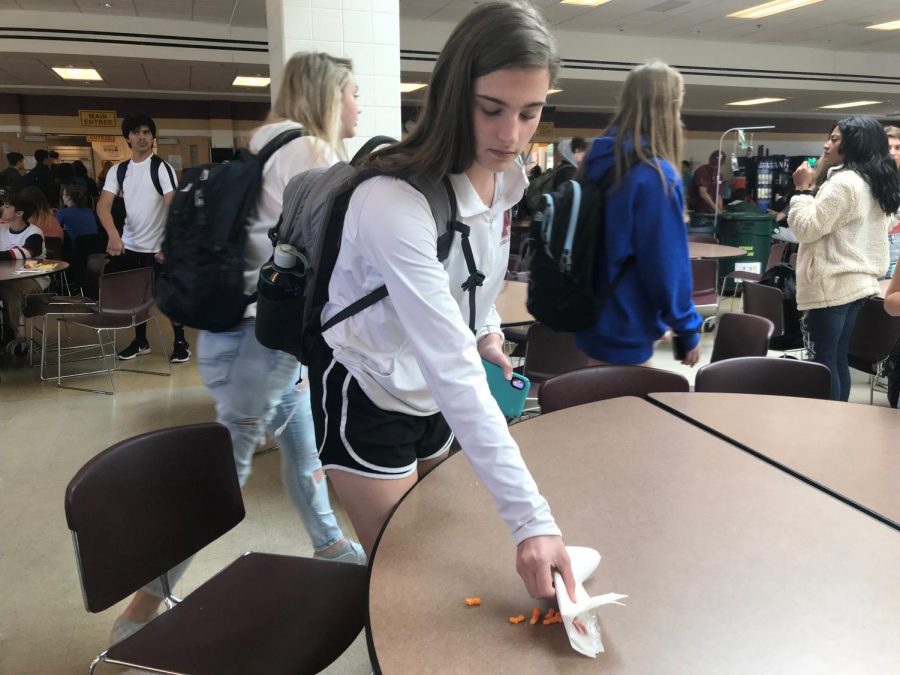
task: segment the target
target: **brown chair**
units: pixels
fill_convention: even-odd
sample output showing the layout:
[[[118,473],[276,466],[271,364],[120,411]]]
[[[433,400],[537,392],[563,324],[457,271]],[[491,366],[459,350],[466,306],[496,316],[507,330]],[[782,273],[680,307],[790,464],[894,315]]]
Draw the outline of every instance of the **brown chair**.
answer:
[[[719,240],[715,237],[710,235],[690,234],[689,233],[687,241],[697,243],[719,244]]]
[[[742,357],[723,360],[703,366],[697,373],[695,384],[695,392],[714,392],[777,395],[823,399],[830,399],[831,373],[827,367],[817,363],[786,358]]]
[[[558,375],[591,365],[590,359],[575,344],[573,335],[569,333],[556,332],[541,323],[535,323],[528,327],[527,344],[523,373],[532,383],[532,395],[537,394],[536,390],[541,383]]]
[[[690,259],[693,283],[692,299],[696,306],[712,305],[717,306],[719,298],[717,288],[718,263],[711,259]]]
[[[540,388],[538,398],[542,414],[592,402],[623,396],[640,396],[657,392],[687,392],[691,389],[688,382],[682,375],[672,372],[648,367],[625,365],[604,365],[584,368],[559,375],[544,382]]]
[[[774,326],[772,322],[766,318],[749,314],[725,313],[719,317],[710,363],[732,358],[751,356],[767,356],[769,341],[773,333]]]
[[[848,360],[851,367],[864,372],[870,376],[870,405],[874,402],[875,378],[885,376],[884,367],[894,347],[900,338],[900,317],[894,317],[887,314],[884,309],[884,299],[870,296],[865,302],[860,311],[850,339],[848,350]]]
[[[91,314],[96,310],[99,291],[99,279],[102,275],[108,260],[106,254],[89,255],[86,266],[86,280],[82,288],[83,296],[56,295],[48,293],[34,294],[26,296],[23,308],[23,314],[30,327],[29,336],[30,350],[30,365],[34,365],[33,361],[35,324],[39,319],[42,326],[38,329],[41,334],[40,361],[40,380],[55,379],[45,377],[44,371],[46,366],[48,320],[69,315],[80,315]],[[60,347],[64,351],[69,352],[93,348],[92,344]]]
[[[784,334],[783,294],[778,288],[767,286],[754,282],[747,282],[743,284],[744,302],[744,314],[767,318],[773,325],[773,336],[780,336]]]
[[[63,238],[59,237],[44,237],[44,247],[47,259],[64,260],[63,247]],[[67,295],[71,295],[71,288],[70,288],[67,274],[65,270],[58,272],[58,277],[59,283],[55,284],[62,294],[63,291]]]
[[[87,315],[58,317],[57,324],[57,387],[112,395],[116,392],[113,370],[125,370],[147,374],[171,376],[171,368],[168,358],[164,359],[167,370],[163,372],[120,368],[116,353],[115,335],[117,331],[131,329],[138,325],[153,321],[161,346],[163,338],[157,317],[149,313],[153,302],[153,268],[141,268],[101,276],[99,282],[98,304],[94,313]],[[95,330],[103,366],[102,370],[62,375],[61,327],[69,324]],[[106,373],[110,383],[110,390],[104,390],[69,386],[61,383],[65,379],[90,375]],[[112,341],[104,343],[104,333],[111,333]]]
[[[360,565],[264,553],[246,553],[181,601],[172,597],[166,572],[234,528],[245,516],[228,430],[217,424],[198,424],[154,431],[125,440],[101,452],[78,471],[65,490],[65,514],[72,536],[86,611],[94,613],[105,610],[159,577],[171,607],[137,632],[100,653],[89,667],[91,674],[100,662],[167,673],[252,674],[316,673],[328,666],[350,645],[363,627],[366,608],[367,569]]]

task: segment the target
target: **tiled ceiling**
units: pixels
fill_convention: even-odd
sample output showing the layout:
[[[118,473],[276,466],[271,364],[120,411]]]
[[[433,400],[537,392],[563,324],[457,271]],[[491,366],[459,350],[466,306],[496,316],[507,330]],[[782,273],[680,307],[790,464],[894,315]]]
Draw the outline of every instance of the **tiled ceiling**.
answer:
[[[264,28],[266,24],[265,0],[0,0],[0,9],[34,10],[94,14],[113,17],[123,16],[219,23],[239,26]]]

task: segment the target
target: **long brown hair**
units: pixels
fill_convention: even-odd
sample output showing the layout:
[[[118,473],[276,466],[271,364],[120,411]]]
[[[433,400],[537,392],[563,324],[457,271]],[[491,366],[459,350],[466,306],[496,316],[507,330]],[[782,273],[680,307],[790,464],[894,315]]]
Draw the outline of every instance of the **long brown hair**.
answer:
[[[475,142],[473,121],[474,83],[477,78],[501,69],[548,68],[552,85],[559,71],[559,58],[556,42],[540,13],[530,4],[505,0],[480,5],[468,13],[451,34],[436,63],[423,107],[412,131],[405,139],[374,154],[366,164],[382,171],[413,174],[421,173],[439,176],[466,171],[475,160]]]
[[[665,189],[670,189],[663,170],[655,158],[664,159],[677,168],[683,152],[683,132],[681,113],[684,86],[681,73],[660,60],[652,60],[634,68],[627,77],[621,92],[619,109],[610,124],[615,130],[614,152],[615,156],[616,184],[620,181],[632,163],[625,148],[626,143],[633,143],[633,152],[638,161],[653,167],[658,173]]]

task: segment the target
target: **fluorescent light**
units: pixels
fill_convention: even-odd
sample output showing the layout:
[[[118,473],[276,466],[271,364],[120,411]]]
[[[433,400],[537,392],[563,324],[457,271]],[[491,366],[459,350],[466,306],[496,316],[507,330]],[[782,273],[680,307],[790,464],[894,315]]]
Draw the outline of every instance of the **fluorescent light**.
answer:
[[[730,17],[748,19],[757,19],[815,4],[823,0],[776,0],[759,5],[737,12],[727,15]]]
[[[550,95],[562,92],[563,90],[558,88],[548,89],[547,95]]]
[[[868,26],[865,28],[873,30],[881,30],[885,31],[896,30],[900,29],[900,20],[896,21],[888,22],[885,23]]]
[[[726,105],[737,106],[751,106],[783,101],[787,99],[781,98],[759,98],[755,99],[751,99],[727,103]]]
[[[269,86],[271,80],[267,77],[253,76],[236,76],[231,86],[259,87],[260,88]]]
[[[561,0],[561,4],[568,4],[575,5],[596,7],[605,4],[611,0]]]
[[[428,84],[420,83],[400,83],[400,93],[408,93],[416,91],[426,87]]]
[[[865,100],[822,106],[821,105],[820,109],[839,109],[857,107],[877,104],[882,103],[881,101]]]
[[[91,81],[102,81],[103,79],[95,69],[91,68],[57,67],[53,67],[52,70],[63,79],[68,80]]]

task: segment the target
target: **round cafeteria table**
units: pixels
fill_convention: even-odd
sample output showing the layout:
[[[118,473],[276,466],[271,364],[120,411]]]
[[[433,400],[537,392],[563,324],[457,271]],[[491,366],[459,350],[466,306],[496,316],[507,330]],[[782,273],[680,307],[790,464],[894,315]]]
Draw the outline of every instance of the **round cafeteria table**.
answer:
[[[0,261],[0,282],[25,278],[43,276],[62,271],[69,267],[69,263],[61,260],[47,260],[43,262],[54,263],[53,269],[37,270],[26,272],[17,272],[24,269],[24,261],[19,260],[17,261]]]
[[[897,488],[900,467],[900,411],[885,407],[791,397],[695,392],[650,394],[650,398],[672,411],[721,435],[783,469],[807,481],[900,530],[900,492]]]
[[[495,302],[495,307],[501,318],[501,326],[519,326],[534,323],[535,319],[528,311],[526,306],[527,298],[528,284],[523,282],[504,280]]]
[[[900,659],[900,594],[896,593],[896,575],[900,565],[900,535],[877,521],[655,405],[637,398],[619,398],[560,411],[514,425],[511,429],[543,494],[547,497],[568,544],[597,547],[604,559],[585,587],[591,595],[612,592],[627,594],[626,607],[606,606],[599,611],[606,651],[593,660],[572,651],[561,625],[510,625],[506,618],[548,605],[530,600],[514,570],[515,548],[506,526],[495,513],[491,499],[461,452],[451,457],[408,493],[387,523],[371,561],[367,634],[376,673],[580,673],[891,672]],[[481,596],[481,607],[466,607],[464,597]]]
[[[697,242],[689,242],[689,258],[706,258],[711,259],[744,256],[747,252],[743,249],[726,245]]]

